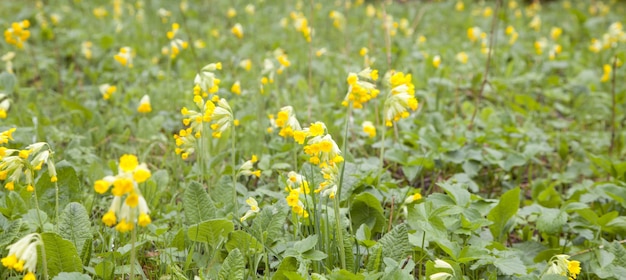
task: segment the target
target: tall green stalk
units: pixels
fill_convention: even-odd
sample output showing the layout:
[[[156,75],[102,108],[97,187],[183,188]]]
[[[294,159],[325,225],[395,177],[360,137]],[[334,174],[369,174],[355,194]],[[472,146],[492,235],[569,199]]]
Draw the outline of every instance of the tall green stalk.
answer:
[[[236,174],[236,167],[235,169],[236,163],[236,152],[235,148],[236,136],[236,132],[234,124],[231,124],[231,156],[233,184],[233,199],[234,211],[233,209],[234,214],[232,215],[236,216],[239,208],[238,206],[237,195],[236,185],[237,181]]]

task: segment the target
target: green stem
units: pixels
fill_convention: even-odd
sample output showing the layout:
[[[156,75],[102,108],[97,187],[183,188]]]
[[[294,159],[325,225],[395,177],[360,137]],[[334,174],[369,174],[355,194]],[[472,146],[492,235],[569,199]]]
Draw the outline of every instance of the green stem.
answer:
[[[44,226],[40,213],[41,212],[39,206],[36,190],[36,188],[33,188],[33,193],[35,204],[36,209],[37,213],[37,217],[41,228],[41,232],[44,232]]]
[[[53,183],[55,184],[55,230],[58,232],[59,216],[59,189],[58,184],[57,182]]]
[[[383,126],[382,133],[382,138],[380,151],[379,160],[379,169],[380,173],[378,177],[377,183],[376,187],[380,187],[381,177],[382,177],[384,173],[384,168],[383,170],[384,165],[384,161],[385,143],[385,139],[387,127],[385,123]]]
[[[45,250],[45,245],[43,241],[41,240],[41,236],[39,236],[40,243],[42,248],[41,249],[41,257],[43,273],[43,279],[49,279],[48,277],[47,260]]]
[[[341,218],[339,208],[339,199],[338,195],[334,200],[334,210],[336,223],[337,235],[337,239],[340,259],[341,263],[341,267],[342,269],[346,269],[346,259],[343,240],[343,228],[341,225]]]
[[[130,280],[134,280],[135,272],[135,265],[136,251],[136,247],[135,245],[137,237],[136,236],[136,226],[133,226],[133,228],[131,232],[131,243],[130,262]]]
[[[237,182],[236,175],[236,152],[235,148],[236,136],[236,132],[234,124],[232,124],[231,127],[231,154],[233,185],[233,202],[234,208],[233,212],[235,217],[237,215],[239,207],[238,206],[237,196],[236,183]]]

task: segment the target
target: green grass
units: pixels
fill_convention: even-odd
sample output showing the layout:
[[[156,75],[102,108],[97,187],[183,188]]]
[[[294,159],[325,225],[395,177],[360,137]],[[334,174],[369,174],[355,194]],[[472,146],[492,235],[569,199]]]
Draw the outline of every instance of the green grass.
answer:
[[[30,233],[37,233],[36,274],[37,279],[136,279],[400,279],[565,279],[579,261],[581,269],[577,279],[620,279],[625,275],[626,205],[626,89],[623,85],[626,36],[620,22],[626,9],[624,1],[550,1],[541,5],[510,1],[397,1],[256,1],[249,3],[183,1],[73,1],[5,1],[0,4],[0,29],[8,31],[13,22],[30,21],[30,36],[21,48],[1,40],[0,55],[4,55],[0,75],[0,117],[0,131],[17,130],[1,146],[0,175],[6,174],[0,198],[0,249],[3,259],[16,252],[7,247]],[[325,168],[311,163],[309,150],[318,139],[311,134],[302,145],[290,137],[280,137],[280,110],[289,105],[302,130],[323,121],[322,135],[333,139],[342,158]],[[202,71],[220,80],[218,90],[207,94],[201,101],[224,99],[231,108],[205,122],[194,124],[188,144],[177,145],[175,138],[184,137],[183,108],[199,111],[194,101],[195,76]],[[384,126],[392,75],[399,72],[411,75],[419,107],[389,127]],[[378,71],[380,79],[358,78],[372,83],[381,93],[360,108],[341,105],[349,89],[348,76],[369,67]],[[170,40],[166,34],[175,22],[180,26],[174,37],[189,44],[173,59]],[[102,218],[113,208],[118,226],[124,217],[137,222],[133,229],[106,225]],[[21,279],[25,274],[4,259],[0,274],[3,279]],[[132,68],[123,66],[113,58],[124,47],[132,48]],[[150,97],[151,113],[136,111],[144,94]],[[112,181],[125,178],[140,182],[125,190]],[[134,154],[143,165],[126,167],[125,154]],[[121,205],[137,205],[132,211],[111,207],[116,192]],[[373,124],[377,135],[370,138],[361,126],[366,120]],[[117,89],[105,100],[99,87],[105,83]],[[303,18],[312,29],[310,43],[300,28]],[[152,172],[145,182],[130,174],[138,170]],[[243,38],[237,38],[230,30],[238,22],[243,28]],[[240,81],[241,95],[230,92],[234,82]],[[467,32],[472,27],[480,28],[473,42]],[[139,216],[147,207],[151,220],[149,224]],[[249,72],[239,64],[248,59],[252,62]],[[106,9],[106,16],[96,17],[96,8]],[[37,150],[26,151],[39,142],[48,143]],[[468,56],[465,64],[458,57],[462,51]],[[221,138],[211,137],[223,125]],[[133,204],[132,194],[142,197]],[[280,66],[286,57],[291,65]],[[593,39],[601,43],[594,51]],[[94,185],[108,187],[97,192]],[[229,7],[237,13],[229,18]]]

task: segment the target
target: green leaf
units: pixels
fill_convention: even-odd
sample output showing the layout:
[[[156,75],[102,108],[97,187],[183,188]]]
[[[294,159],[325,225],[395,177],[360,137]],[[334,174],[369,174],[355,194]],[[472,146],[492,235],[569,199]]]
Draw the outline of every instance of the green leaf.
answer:
[[[298,263],[295,257],[285,257],[281,262],[276,272],[271,279],[276,280],[285,280],[289,279],[285,274],[285,273],[290,272],[296,272],[298,268]]]
[[[196,224],[209,219],[215,218],[216,209],[208,194],[200,183],[193,181],[187,187],[184,193],[183,200],[183,205],[185,212],[185,216],[187,224]]]
[[[353,228],[359,228],[361,224],[367,224],[371,229],[373,234],[381,232],[385,224],[385,219],[380,201],[372,194],[365,192],[354,197],[350,210]]]
[[[230,252],[224,261],[222,265],[218,275],[218,279],[223,280],[230,280],[243,279],[244,277],[245,261],[242,253],[236,248]]]
[[[408,239],[408,226],[405,224],[400,224],[395,226],[392,230],[383,236],[378,242],[376,246],[381,246],[383,250],[383,257],[387,257],[399,262],[409,256],[412,251],[412,247]]]
[[[539,216],[537,220],[537,228],[540,232],[552,235],[556,234],[561,232],[563,226],[566,224],[568,217],[567,213],[559,209],[547,208],[542,208]]]
[[[53,277],[62,272],[82,272],[83,269],[81,260],[73,243],[63,238],[58,234],[50,232],[46,232],[41,234],[44,245],[47,265],[49,276]]]
[[[441,182],[437,184],[439,186],[447,192],[450,197],[454,200],[456,204],[463,207],[467,207],[470,202],[470,193],[464,188],[459,184],[455,183],[451,183],[448,181],[444,182]]]
[[[223,176],[219,181],[210,191],[210,196],[217,210],[223,213],[235,212],[233,208],[234,208],[233,199],[233,191],[232,179],[228,176]]]
[[[92,253],[93,245],[93,240],[94,239],[90,238],[83,242],[83,246],[81,252],[81,257],[82,263],[84,266],[88,266],[90,262]]]
[[[91,224],[86,210],[82,204],[75,202],[70,202],[65,208],[61,215],[59,223],[59,231],[61,236],[66,239],[72,241],[76,248],[83,248],[84,241],[92,237],[91,230]]]
[[[281,204],[275,204],[277,205],[264,207],[257,215],[254,219],[254,222],[250,230],[250,233],[265,246],[271,246],[275,241],[283,236],[283,229],[287,215],[287,209]]]
[[[315,245],[317,244],[318,238],[316,234],[312,235],[311,235],[306,238],[295,243],[293,246],[294,249],[301,254],[302,254],[314,248]]]
[[[382,266],[383,254],[383,248],[380,246],[375,246],[372,250],[370,250],[371,254],[369,256],[367,264],[367,270],[371,272],[376,272],[380,270]]]
[[[527,275],[526,267],[522,261],[518,257],[512,256],[502,257],[496,259],[493,264],[505,275]]]
[[[229,252],[235,249],[239,249],[243,254],[245,256],[256,254],[263,252],[263,245],[255,238],[253,236],[242,230],[237,230],[230,233],[228,240],[225,246]]]
[[[500,200],[496,206],[488,213],[487,218],[494,223],[489,227],[492,234],[495,240],[503,240],[503,234],[509,230],[505,227],[509,221],[517,212],[519,208],[520,200],[520,189],[521,188],[517,187],[506,192],[501,196]]]
[[[69,273],[65,272],[62,272],[53,278],[53,280],[87,280],[91,279],[90,275],[77,272],[73,272]]]
[[[0,248],[4,248],[15,240],[19,233],[22,225],[22,221],[18,219],[12,222],[7,229],[0,234]]]
[[[56,168],[58,180],[57,183],[59,191],[59,205],[65,205],[72,201],[77,202],[81,201],[84,189],[82,188],[74,168],[66,161],[62,161],[56,164]],[[36,182],[37,194],[39,201],[39,206],[42,210],[47,210],[47,214],[53,217],[53,212],[55,208],[56,192],[55,183],[50,182],[50,177],[48,172],[44,172]]]
[[[228,236],[228,234],[234,230],[234,225],[232,221],[223,219],[215,219],[206,221],[190,226],[188,230],[188,236],[190,240],[197,242],[204,242],[209,244],[214,248],[216,248],[218,244]]]
[[[112,262],[108,261],[102,261],[96,265],[94,269],[97,276],[104,279],[113,279],[113,275],[115,267],[115,266]]]
[[[546,274],[541,277],[541,280],[567,280],[570,279],[566,276],[559,275],[555,274]]]

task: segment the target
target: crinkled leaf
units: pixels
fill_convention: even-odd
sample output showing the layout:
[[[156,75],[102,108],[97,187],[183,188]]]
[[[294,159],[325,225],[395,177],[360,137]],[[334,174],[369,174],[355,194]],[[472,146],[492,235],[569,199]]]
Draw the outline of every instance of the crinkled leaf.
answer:
[[[231,250],[226,258],[223,263],[220,270],[218,275],[218,279],[223,280],[231,280],[243,279],[244,277],[245,261],[243,256],[239,249],[235,248],[236,249]]]
[[[204,242],[209,244],[214,248],[219,244],[221,240],[225,239],[228,235],[228,234],[234,230],[234,225],[232,221],[223,219],[215,219],[213,220],[209,220],[190,226],[188,230],[188,236],[190,240],[197,242]]]
[[[63,238],[58,234],[50,232],[46,232],[41,234],[44,245],[49,276],[53,277],[62,272],[82,272],[83,268],[81,260],[73,243]]]
[[[75,202],[71,202],[66,206],[61,215],[59,225],[59,232],[62,237],[73,242],[76,248],[82,249],[85,241],[86,240],[92,237],[91,230],[91,223],[86,210],[82,204]]]
[[[200,183],[194,181],[189,184],[186,189],[184,193],[183,200],[183,206],[184,206],[186,222],[189,224],[196,224],[201,222],[207,220],[211,219],[215,217],[216,209],[208,194],[204,189]]]

